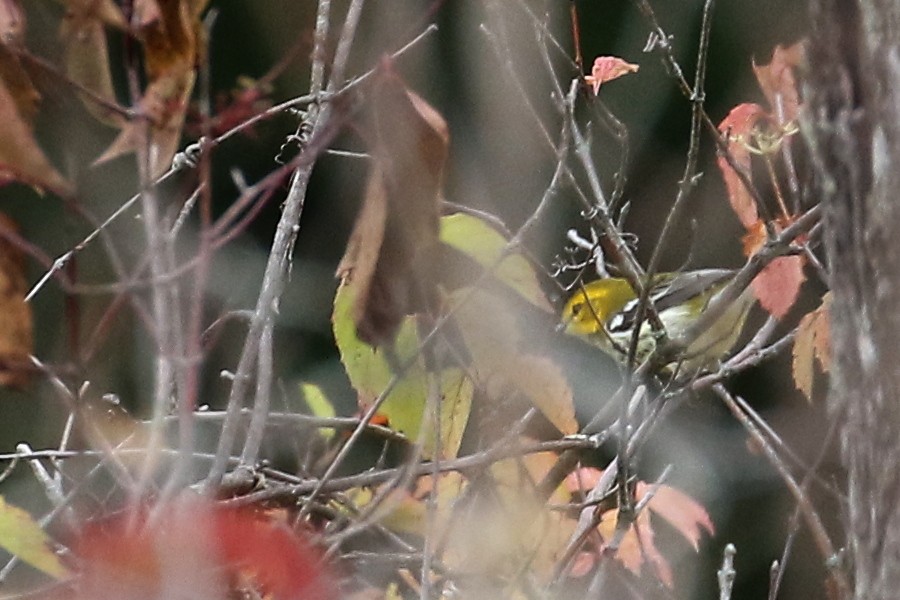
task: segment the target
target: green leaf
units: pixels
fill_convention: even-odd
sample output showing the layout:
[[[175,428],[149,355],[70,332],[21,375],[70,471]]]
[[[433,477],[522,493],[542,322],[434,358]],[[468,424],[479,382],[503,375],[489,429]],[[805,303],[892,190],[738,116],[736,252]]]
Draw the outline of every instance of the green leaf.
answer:
[[[337,415],[333,406],[319,386],[309,383],[301,383],[301,392],[307,405],[314,416],[322,418],[333,418]],[[319,433],[325,440],[329,440],[333,437],[335,432],[333,428],[327,427],[318,429]]]
[[[514,290],[532,304],[551,313],[553,309],[540,286],[537,275],[530,262],[519,253],[504,254],[508,241],[503,235],[482,220],[464,213],[458,213],[440,218],[440,240],[445,244],[465,254],[487,269],[492,269],[496,278]]]
[[[425,431],[423,450],[425,459],[434,458],[435,438],[430,426],[422,426],[432,420],[424,414],[429,391],[429,377],[437,377],[440,396],[440,456],[446,459],[456,456],[469,415],[473,393],[473,384],[464,373],[457,369],[444,369],[428,375],[421,357],[416,357],[419,345],[415,316],[403,318],[397,333],[393,350],[399,364],[412,363],[382,404],[378,413],[388,419],[391,428],[404,434],[412,441],[419,441]],[[354,289],[353,283],[344,283],[339,288],[335,297],[332,321],[334,333],[341,359],[351,383],[358,395],[358,404],[363,408],[370,406],[388,386],[394,375],[384,350],[374,348],[358,338],[352,316]]]
[[[0,546],[8,552],[28,564],[57,579],[61,579],[67,576],[69,572],[51,548],[49,538],[41,528],[25,510],[6,503],[0,495]]]

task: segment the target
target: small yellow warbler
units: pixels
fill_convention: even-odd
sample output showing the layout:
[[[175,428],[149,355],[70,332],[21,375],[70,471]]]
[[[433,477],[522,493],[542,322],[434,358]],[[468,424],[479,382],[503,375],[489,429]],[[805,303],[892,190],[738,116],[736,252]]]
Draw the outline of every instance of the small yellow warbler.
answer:
[[[562,325],[567,333],[586,338],[597,345],[620,363],[625,363],[634,329],[638,302],[636,294],[627,280],[620,278],[608,278],[593,281],[586,284],[569,298],[562,312]],[[681,273],[660,273],[653,278],[650,296],[669,339],[678,340],[695,324],[713,299],[724,289],[735,272],[721,269],[706,269]],[[676,367],[679,373],[693,375],[699,370],[714,368],[728,353],[738,340],[750,309],[756,300],[749,288],[726,308],[720,317],[687,346],[666,369],[670,374]],[[655,350],[659,336],[645,317],[641,324],[635,361],[640,364]]]

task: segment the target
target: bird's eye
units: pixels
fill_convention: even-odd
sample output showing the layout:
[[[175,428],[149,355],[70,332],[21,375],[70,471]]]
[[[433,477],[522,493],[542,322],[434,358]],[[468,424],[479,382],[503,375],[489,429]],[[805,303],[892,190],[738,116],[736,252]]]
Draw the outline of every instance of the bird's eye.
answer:
[[[584,303],[577,303],[572,306],[572,312],[573,316],[578,316],[585,306]]]

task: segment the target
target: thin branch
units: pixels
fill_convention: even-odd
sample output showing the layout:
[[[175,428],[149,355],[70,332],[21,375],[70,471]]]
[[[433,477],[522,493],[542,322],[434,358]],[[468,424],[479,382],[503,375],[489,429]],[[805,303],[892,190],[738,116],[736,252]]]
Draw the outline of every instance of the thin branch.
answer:
[[[732,394],[725,389],[723,385],[717,384],[712,388],[762,450],[764,455],[779,475],[796,502],[812,535],[815,544],[825,564],[834,564],[837,555],[834,547],[817,511],[810,501],[803,487],[795,480],[784,463],[753,422],[748,419],[740,408]],[[850,587],[844,573],[838,568],[832,568],[827,576],[840,592],[841,597],[845,597]]]

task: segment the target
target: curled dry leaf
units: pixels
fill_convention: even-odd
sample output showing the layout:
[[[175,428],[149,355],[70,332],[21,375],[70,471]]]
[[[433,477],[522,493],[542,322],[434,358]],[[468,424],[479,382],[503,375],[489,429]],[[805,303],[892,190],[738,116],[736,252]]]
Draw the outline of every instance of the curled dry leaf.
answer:
[[[179,145],[189,99],[194,86],[195,72],[191,70],[172,72],[153,81],[148,87],[139,104],[139,112],[142,117],[126,123],[110,146],[95,161],[96,165],[132,152],[141,146],[145,137],[149,139],[149,173],[154,179],[166,172]]]
[[[36,92],[29,92],[30,82],[13,77],[13,88],[9,87],[4,79],[0,79],[0,182],[16,180],[41,188],[49,190],[63,197],[70,197],[75,193],[72,185],[52,166],[35,140],[30,123],[27,116],[33,112]],[[0,47],[0,67],[3,71],[0,75],[7,78],[14,70],[6,70],[13,66],[15,57],[9,55],[6,48]]]
[[[188,105],[196,77],[195,66],[201,62],[205,53],[205,42],[199,17],[206,4],[205,0],[167,0],[159,3],[146,0],[139,5],[142,28],[139,35],[143,43],[146,68],[149,82],[138,105],[139,116],[131,122],[124,123],[118,136],[94,163],[101,163],[141,148],[145,143],[149,146],[148,173],[153,179],[161,176],[169,167],[180,141]]]
[[[600,88],[603,83],[616,79],[624,75],[637,72],[639,69],[639,65],[627,62],[618,57],[612,56],[601,56],[595,58],[590,75],[585,76],[585,80],[592,88],[594,95],[598,94]]]
[[[21,251],[6,238],[0,235],[0,385],[19,387],[25,386],[29,380],[29,356],[32,352],[32,317],[30,307],[24,300],[28,288],[24,272],[24,261]],[[15,232],[17,228],[14,222],[0,212],[0,232]]]
[[[374,346],[390,344],[404,316],[418,312],[432,313],[436,304],[433,277],[433,264],[438,247],[439,209],[450,135],[446,123],[437,111],[410,90],[386,61],[375,76],[368,103],[369,113],[364,133],[370,146],[371,168],[362,207],[337,272],[344,285],[352,284],[357,290],[353,314],[359,338]]]
[[[23,67],[19,57],[9,45],[0,44],[0,80],[6,87],[14,102],[19,115],[30,127],[38,112],[41,95],[34,86],[30,77]]]

